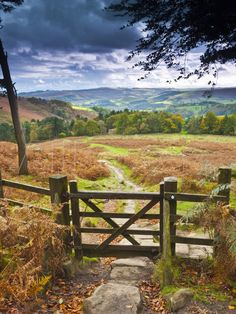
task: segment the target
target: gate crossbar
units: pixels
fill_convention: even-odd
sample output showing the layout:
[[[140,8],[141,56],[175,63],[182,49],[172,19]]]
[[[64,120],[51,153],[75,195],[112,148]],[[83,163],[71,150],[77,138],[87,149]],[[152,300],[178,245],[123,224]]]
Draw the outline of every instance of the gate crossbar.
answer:
[[[98,249],[103,249],[107,247],[112,241],[120,235],[127,229],[137,220],[144,214],[159,202],[159,199],[153,199],[147,204],[137,213],[135,214],[127,221],[121,226],[112,234],[103,242],[96,248]]]
[[[80,199],[95,212],[101,212],[103,211],[94,204],[94,203],[87,199]],[[103,217],[104,220],[114,228],[119,228],[120,226],[112,219],[111,218]],[[123,234],[125,235],[123,235],[131,244],[136,245],[140,245],[132,236]]]

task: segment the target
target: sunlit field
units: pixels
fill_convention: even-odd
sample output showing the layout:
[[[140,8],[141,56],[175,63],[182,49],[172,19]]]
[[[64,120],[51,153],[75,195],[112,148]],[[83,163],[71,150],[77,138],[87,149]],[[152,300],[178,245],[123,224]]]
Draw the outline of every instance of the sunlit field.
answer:
[[[125,175],[146,190],[153,191],[157,190],[159,182],[166,176],[177,176],[180,190],[185,191],[203,192],[210,191],[216,182],[218,168],[222,166],[231,166],[234,174],[236,163],[236,138],[232,137],[207,135],[203,136],[168,134],[156,135],[116,136],[116,135],[92,137],[81,137],[61,139],[32,144],[28,144],[28,153],[30,176],[17,177],[17,150],[15,144],[2,142],[0,146],[1,171],[3,177],[34,184],[46,186],[50,175],[59,174],[67,175],[69,179],[77,179],[81,189],[118,189],[113,175],[109,170],[106,164],[98,162],[102,159],[108,160],[124,171]],[[232,201],[234,201],[234,193],[235,187],[233,183]]]

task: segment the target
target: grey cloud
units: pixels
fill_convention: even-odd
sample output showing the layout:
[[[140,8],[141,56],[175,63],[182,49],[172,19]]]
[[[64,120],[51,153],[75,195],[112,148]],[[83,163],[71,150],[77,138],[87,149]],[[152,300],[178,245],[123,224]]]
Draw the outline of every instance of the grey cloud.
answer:
[[[31,0],[26,0],[24,4],[11,13],[4,17],[4,27],[1,34],[6,43],[7,47],[11,49],[16,49],[23,46],[29,47],[33,49],[48,50],[72,51],[101,53],[110,52],[115,49],[130,49],[135,46],[135,41],[138,37],[138,30],[132,28],[121,31],[120,27],[123,23],[122,18],[115,17],[110,13],[104,10],[104,6],[109,4],[111,0],[102,1],[98,0],[39,0],[35,1]]]
[[[117,58],[112,55],[107,55],[106,58],[107,61],[110,62],[115,63],[113,64],[118,64],[118,62],[119,62]]]

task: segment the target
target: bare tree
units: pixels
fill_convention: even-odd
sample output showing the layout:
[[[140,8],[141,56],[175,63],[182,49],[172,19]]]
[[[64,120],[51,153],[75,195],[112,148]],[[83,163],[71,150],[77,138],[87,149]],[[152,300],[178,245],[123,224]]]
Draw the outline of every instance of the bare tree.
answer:
[[[4,51],[3,45],[0,39],[0,63],[2,70],[3,78],[0,82],[0,87],[6,90],[8,98],[11,111],[12,118],[15,134],[16,140],[18,147],[19,174],[28,174],[27,160],[26,151],[26,147],[24,135],[20,121],[18,106],[17,99],[17,94],[13,83],[12,82],[11,76],[8,64],[8,60],[7,55]],[[18,6],[22,5],[25,0],[0,0],[0,11],[6,12],[10,12]],[[1,17],[0,22],[1,24]]]
[[[3,78],[0,82],[2,87],[6,90],[8,98],[11,111],[12,118],[15,134],[16,140],[18,147],[18,149],[19,175],[28,174],[27,160],[25,139],[22,127],[20,121],[18,106],[17,99],[17,94],[13,83],[12,82],[11,76],[8,64],[7,52],[5,54],[1,39],[0,41],[0,62],[2,70]]]

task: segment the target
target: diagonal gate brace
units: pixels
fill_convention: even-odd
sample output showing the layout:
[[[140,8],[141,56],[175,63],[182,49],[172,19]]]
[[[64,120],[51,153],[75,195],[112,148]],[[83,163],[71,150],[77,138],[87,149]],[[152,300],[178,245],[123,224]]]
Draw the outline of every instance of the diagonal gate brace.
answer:
[[[94,203],[87,199],[80,199],[95,212],[101,212],[103,211],[94,204]],[[114,228],[120,228],[120,227],[113,219],[105,217],[102,217],[104,220]],[[131,244],[136,245],[140,245],[132,236],[128,235],[124,235],[122,234]]]
[[[141,217],[149,210],[159,202],[159,200],[153,199],[146,205],[136,214],[134,215],[126,222],[120,227],[112,234],[100,245],[96,248],[99,249],[103,249],[107,247],[114,239],[120,235],[126,230],[137,220]]]

